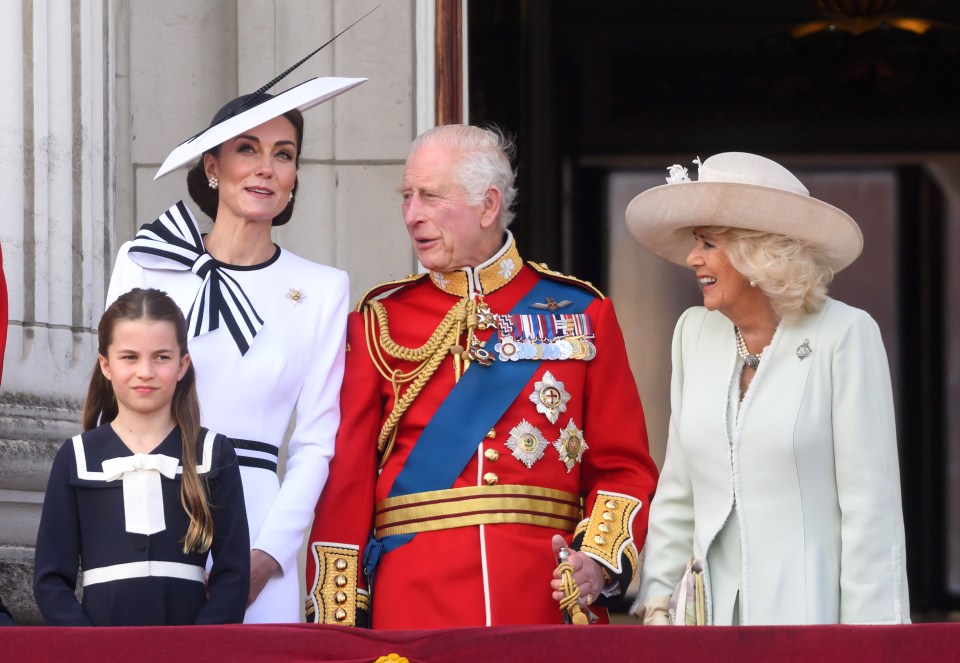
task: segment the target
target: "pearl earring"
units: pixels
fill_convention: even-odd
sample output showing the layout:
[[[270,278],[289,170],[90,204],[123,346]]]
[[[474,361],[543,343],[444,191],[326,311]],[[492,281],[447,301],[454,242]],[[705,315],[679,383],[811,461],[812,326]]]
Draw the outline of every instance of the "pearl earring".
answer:
[[[751,280],[749,282],[750,287],[756,287],[757,283],[755,282],[757,281]]]
[[[292,191],[289,194],[288,199],[288,203],[293,202],[294,198]]]
[[[219,181],[218,183],[218,178],[214,176],[210,176],[208,180],[208,187],[215,190],[218,189]]]

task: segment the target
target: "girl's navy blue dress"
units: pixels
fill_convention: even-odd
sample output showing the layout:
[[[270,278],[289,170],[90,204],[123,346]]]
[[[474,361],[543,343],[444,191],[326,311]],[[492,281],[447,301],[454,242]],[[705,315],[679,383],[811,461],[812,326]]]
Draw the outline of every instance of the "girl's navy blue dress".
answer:
[[[178,459],[175,478],[160,477],[165,529],[150,535],[129,533],[126,528],[123,479],[108,481],[102,465],[103,461],[133,455],[107,423],[65,442],[55,458],[47,488],[37,540],[34,579],[35,597],[46,625],[123,625],[127,626],[238,623],[243,621],[249,589],[249,537],[239,469],[235,452],[225,437],[202,429],[197,444],[198,473],[207,489],[214,525],[214,537],[210,552],[213,562],[207,581],[203,582],[207,553],[182,553],[182,545],[190,521],[180,501],[182,442],[178,426],[151,452]],[[80,567],[84,586],[82,604],[74,595]]]

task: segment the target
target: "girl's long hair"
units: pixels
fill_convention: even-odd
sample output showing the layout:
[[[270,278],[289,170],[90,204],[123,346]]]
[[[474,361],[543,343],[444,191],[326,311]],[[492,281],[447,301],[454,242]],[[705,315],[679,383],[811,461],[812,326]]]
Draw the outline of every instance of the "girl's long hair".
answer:
[[[198,474],[196,452],[200,426],[200,408],[195,386],[195,372],[192,362],[176,386],[171,405],[171,414],[180,430],[182,439],[182,478],[180,496],[182,505],[191,520],[183,544],[184,554],[194,550],[202,553],[210,549],[213,537],[213,521],[205,487]],[[188,356],[187,326],[180,309],[168,295],[160,290],[135,288],[121,296],[107,308],[98,325],[98,354],[107,358],[116,322],[142,320],[154,322],[168,322],[175,328],[180,357]],[[110,381],[103,375],[98,362],[94,367],[82,415],[82,424],[85,431],[115,419],[118,414],[117,400]]]

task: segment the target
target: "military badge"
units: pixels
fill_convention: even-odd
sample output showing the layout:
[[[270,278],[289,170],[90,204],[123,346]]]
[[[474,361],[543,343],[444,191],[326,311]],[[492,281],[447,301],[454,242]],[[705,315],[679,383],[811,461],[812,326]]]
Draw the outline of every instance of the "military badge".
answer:
[[[508,280],[510,279],[516,267],[515,262],[510,258],[503,258],[498,265],[499,270],[498,272],[501,277]]]
[[[526,420],[521,420],[521,422],[511,430],[509,437],[505,444],[511,450],[514,457],[529,468],[537,461],[542,458],[548,443],[540,431]]]
[[[498,356],[501,361],[518,361],[521,357],[521,351],[516,342],[512,337],[506,336],[499,342],[495,344],[494,348],[497,352]]]
[[[547,296],[544,303],[536,302],[530,305],[531,308],[542,310],[548,310],[553,312],[571,305],[572,301],[564,299],[558,302],[558,301],[551,297]]]
[[[445,277],[443,273],[439,272],[431,272],[431,276],[438,288],[444,291],[449,284],[449,280]]]
[[[529,400],[535,404],[538,412],[545,415],[551,424],[555,424],[561,412],[566,412],[566,403],[570,401],[571,397],[565,390],[563,382],[557,380],[550,372],[546,371],[541,380],[535,383],[534,390],[529,396]]]
[[[484,348],[485,342],[474,339],[470,346],[466,352],[468,358],[484,366],[488,366],[494,361],[494,357],[489,351]]]
[[[553,443],[553,445],[559,453],[559,460],[564,463],[567,469],[568,473],[572,470],[576,463],[581,462],[584,452],[589,448],[583,437],[582,431],[578,430],[571,418],[565,429],[560,432],[560,439]]]

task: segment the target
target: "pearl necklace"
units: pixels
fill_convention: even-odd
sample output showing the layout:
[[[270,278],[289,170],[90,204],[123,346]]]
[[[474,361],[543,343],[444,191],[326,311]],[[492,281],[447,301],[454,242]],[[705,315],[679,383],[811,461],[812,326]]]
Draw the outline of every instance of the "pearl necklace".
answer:
[[[762,357],[762,353],[755,355],[748,352],[746,345],[739,328],[735,326],[735,331],[737,350],[738,354],[744,361],[746,366],[753,369],[757,368]]]

